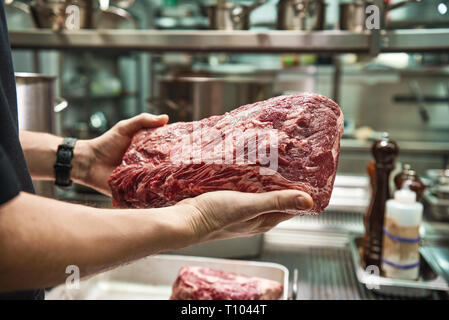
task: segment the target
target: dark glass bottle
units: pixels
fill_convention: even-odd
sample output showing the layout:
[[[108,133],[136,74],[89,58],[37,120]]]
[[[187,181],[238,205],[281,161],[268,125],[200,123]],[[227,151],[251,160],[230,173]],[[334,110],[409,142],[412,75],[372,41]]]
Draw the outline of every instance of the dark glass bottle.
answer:
[[[395,142],[389,139],[388,134],[384,132],[383,139],[373,142],[372,153],[374,157],[374,172],[372,188],[372,194],[370,204],[364,218],[365,230],[365,235],[363,241],[363,259],[365,266],[376,265],[381,271],[381,257],[382,251],[383,229],[386,201],[390,198],[389,179],[391,172],[394,168],[395,160],[399,152],[399,148]]]
[[[410,189],[416,193],[417,195],[417,201],[421,201],[423,196],[424,191],[426,187],[426,186],[419,177],[414,170],[412,170],[410,165],[408,164],[404,164],[403,166],[403,170],[397,174],[394,178],[394,181],[396,189],[401,189],[405,181],[410,180]]]

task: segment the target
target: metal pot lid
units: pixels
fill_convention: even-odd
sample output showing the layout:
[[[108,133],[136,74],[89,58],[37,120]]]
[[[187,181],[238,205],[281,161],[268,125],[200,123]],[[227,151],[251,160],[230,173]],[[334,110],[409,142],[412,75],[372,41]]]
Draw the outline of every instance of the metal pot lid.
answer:
[[[44,80],[48,81],[52,81],[56,79],[58,77],[56,76],[48,75],[36,73],[30,73],[20,72],[16,72],[15,75],[16,82],[17,80],[31,82],[36,82]]]

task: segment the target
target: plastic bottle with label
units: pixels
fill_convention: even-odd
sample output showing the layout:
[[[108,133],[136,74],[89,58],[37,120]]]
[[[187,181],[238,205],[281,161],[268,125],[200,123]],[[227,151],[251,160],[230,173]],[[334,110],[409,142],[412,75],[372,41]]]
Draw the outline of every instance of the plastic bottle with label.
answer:
[[[423,209],[423,205],[416,201],[416,193],[410,189],[411,181],[406,181],[403,185],[401,189],[396,191],[393,199],[388,200],[386,204],[386,209],[383,232],[384,230],[382,258],[382,270],[385,276],[392,278],[402,279],[415,280],[419,277],[420,262],[419,247],[421,239],[419,229],[422,221]]]

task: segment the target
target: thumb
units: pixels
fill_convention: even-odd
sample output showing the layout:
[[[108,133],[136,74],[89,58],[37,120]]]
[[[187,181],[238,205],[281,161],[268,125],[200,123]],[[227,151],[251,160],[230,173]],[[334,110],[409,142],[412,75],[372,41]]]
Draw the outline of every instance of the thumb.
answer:
[[[168,121],[168,115],[154,115],[147,113],[143,113],[129,119],[120,121],[117,125],[117,128],[120,134],[128,136],[132,136],[135,133],[141,129],[146,128],[152,128],[161,126],[165,125]]]
[[[264,213],[277,211],[290,212],[293,210],[299,210],[303,211],[312,209],[313,205],[313,200],[310,195],[304,192],[296,190],[283,190],[279,191],[275,191],[262,193],[257,193],[245,194],[245,200],[241,202],[242,204],[241,211],[246,214],[245,219],[252,218]]]

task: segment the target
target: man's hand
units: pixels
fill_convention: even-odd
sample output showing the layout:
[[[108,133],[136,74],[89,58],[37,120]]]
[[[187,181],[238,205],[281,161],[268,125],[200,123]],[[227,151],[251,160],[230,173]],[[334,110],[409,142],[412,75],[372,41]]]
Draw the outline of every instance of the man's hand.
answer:
[[[247,193],[231,191],[221,191],[206,193],[194,198],[183,200],[173,207],[184,207],[183,215],[192,229],[197,242],[239,237],[246,237],[266,232],[281,222],[291,218],[295,215],[286,212],[289,210],[307,210],[313,208],[313,200],[309,195],[303,192],[295,190],[285,190],[262,193]]]
[[[50,287],[65,282],[67,277],[66,268],[70,265],[75,265],[79,267],[81,277],[92,275],[146,256],[185,247],[197,243],[213,240],[246,236],[267,231],[278,223],[294,216],[283,211],[290,209],[304,210],[312,207],[312,199],[305,193],[294,190],[286,190],[254,194],[229,191],[221,191],[204,194],[192,199],[185,200],[174,206],[154,209],[100,209],[58,201],[21,192],[18,196],[0,206],[0,292]]]
[[[83,184],[93,188],[105,194],[110,195],[110,190],[107,181],[111,173],[120,163],[124,154],[129,146],[134,134],[141,129],[146,128],[152,128],[165,125],[168,121],[168,115],[162,115],[158,116],[144,113],[129,119],[120,121],[108,131],[99,137],[91,140],[81,140],[77,142],[74,154],[74,165],[72,173],[75,182]]]

